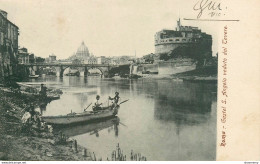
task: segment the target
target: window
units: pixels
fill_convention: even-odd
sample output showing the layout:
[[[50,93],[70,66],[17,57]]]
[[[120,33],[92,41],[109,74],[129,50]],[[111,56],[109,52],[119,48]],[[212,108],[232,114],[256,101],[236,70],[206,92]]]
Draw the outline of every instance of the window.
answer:
[[[169,39],[169,41],[174,41],[171,39]]]
[[[179,41],[179,39],[174,40],[177,41]]]

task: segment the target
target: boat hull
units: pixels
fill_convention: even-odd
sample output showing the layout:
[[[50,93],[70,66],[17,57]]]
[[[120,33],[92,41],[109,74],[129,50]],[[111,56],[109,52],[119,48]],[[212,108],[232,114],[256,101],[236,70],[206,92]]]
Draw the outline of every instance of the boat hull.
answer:
[[[61,116],[42,116],[42,120],[50,124],[63,125],[73,124],[81,122],[85,122],[97,120],[106,118],[114,116],[117,114],[119,106],[116,107],[112,109],[110,108],[105,110],[101,110],[97,112],[85,112],[77,114],[76,113],[72,114],[65,115]]]
[[[113,117],[109,118],[101,121],[94,121],[90,123],[83,123],[70,126],[70,125],[54,127],[55,129],[56,127],[57,132],[60,131],[62,131],[62,133],[69,137],[75,136],[87,133],[94,133],[102,130],[108,128],[118,125],[120,120],[117,116]]]

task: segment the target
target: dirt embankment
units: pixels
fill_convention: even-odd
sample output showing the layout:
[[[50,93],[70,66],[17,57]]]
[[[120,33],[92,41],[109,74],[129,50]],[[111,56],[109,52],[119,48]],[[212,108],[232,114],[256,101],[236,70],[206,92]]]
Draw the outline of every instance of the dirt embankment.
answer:
[[[79,146],[75,150],[75,142],[63,136],[57,136],[45,130],[39,130],[32,128],[25,128],[22,123],[21,119],[28,105],[32,103],[35,107],[40,105],[43,101],[39,98],[16,94],[11,92],[5,92],[0,88],[0,149],[0,160],[19,160],[17,161],[26,160],[79,160],[93,160],[93,156],[84,157],[84,148]],[[4,88],[6,90],[8,88]]]
[[[60,132],[53,134],[50,129],[44,129],[35,127],[35,124],[25,124],[21,121],[24,114],[31,106],[37,107],[46,102],[43,102],[40,97],[34,96],[30,96],[22,94],[14,93],[8,88],[0,87],[0,156],[0,160],[17,161],[59,161],[63,160],[67,161],[71,160],[72,161],[90,161],[103,160],[101,158],[97,158],[94,153],[79,145],[77,145],[77,141],[69,138]],[[117,149],[112,152],[112,157],[107,157],[107,159],[103,159],[104,160],[123,161],[127,160],[126,155],[123,154],[118,143]],[[143,156],[139,153],[132,152],[128,160],[141,161],[146,161],[146,157]]]

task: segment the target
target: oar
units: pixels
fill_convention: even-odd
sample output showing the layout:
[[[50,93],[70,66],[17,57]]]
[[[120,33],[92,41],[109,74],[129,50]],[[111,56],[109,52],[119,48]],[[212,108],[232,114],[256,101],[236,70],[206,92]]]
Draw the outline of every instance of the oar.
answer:
[[[91,103],[87,106],[88,107],[84,109],[85,112],[87,109],[92,103]]]
[[[121,122],[119,122],[120,124],[126,127],[128,127],[126,125]]]
[[[120,103],[119,104],[119,105],[128,101],[129,101],[129,99],[124,101]]]

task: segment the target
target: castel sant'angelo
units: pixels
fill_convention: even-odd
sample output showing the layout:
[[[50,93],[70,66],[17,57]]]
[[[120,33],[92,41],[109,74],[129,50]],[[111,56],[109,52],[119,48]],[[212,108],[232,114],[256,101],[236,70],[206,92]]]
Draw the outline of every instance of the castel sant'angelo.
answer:
[[[211,55],[212,55],[212,36],[201,31],[198,27],[186,26],[182,26],[181,23],[180,18],[177,22],[177,26],[175,30],[168,30],[164,29],[160,31],[155,34],[155,54],[159,55],[160,54],[166,54],[170,53],[179,47],[188,47],[193,49],[194,51],[195,49],[199,50],[198,52],[202,53],[206,52]]]

